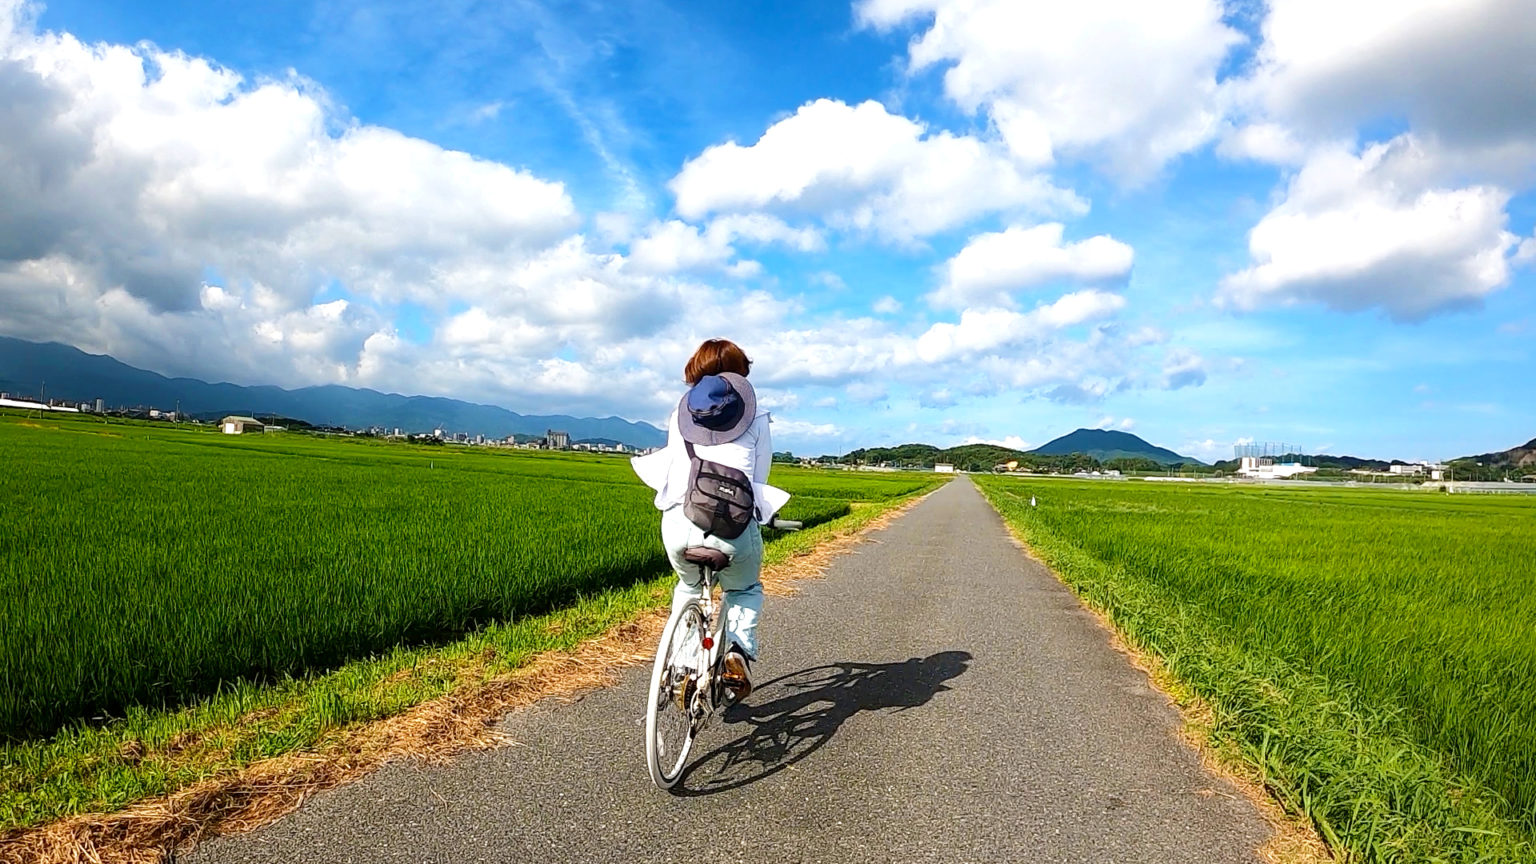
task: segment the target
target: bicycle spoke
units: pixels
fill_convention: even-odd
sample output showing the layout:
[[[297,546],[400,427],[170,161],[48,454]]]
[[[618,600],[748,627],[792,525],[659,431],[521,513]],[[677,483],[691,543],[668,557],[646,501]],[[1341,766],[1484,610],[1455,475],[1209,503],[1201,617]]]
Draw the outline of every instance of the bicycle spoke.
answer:
[[[700,674],[699,666],[704,619],[699,607],[691,605],[684,608],[675,621],[670,621],[664,632],[652,673],[650,703],[647,714],[647,760],[654,782],[663,788],[670,788],[681,774],[698,725],[696,715],[700,713],[698,686]]]

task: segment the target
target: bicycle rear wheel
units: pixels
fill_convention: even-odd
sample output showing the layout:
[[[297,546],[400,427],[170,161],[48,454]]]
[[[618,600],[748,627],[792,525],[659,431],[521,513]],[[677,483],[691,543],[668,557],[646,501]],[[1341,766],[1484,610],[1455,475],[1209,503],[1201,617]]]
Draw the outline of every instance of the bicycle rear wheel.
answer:
[[[646,718],[646,758],[653,782],[662,789],[670,789],[680,777],[694,739],[696,690],[707,653],[701,642],[707,626],[699,603],[690,603],[669,621],[662,634],[653,667]]]

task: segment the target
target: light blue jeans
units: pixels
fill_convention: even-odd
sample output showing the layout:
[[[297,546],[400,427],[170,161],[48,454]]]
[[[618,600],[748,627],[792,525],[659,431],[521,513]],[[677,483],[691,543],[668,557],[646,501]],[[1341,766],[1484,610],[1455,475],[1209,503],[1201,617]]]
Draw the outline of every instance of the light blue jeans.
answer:
[[[672,600],[672,615],[688,602],[703,596],[699,567],[682,559],[684,550],[693,546],[707,546],[721,550],[732,557],[732,563],[716,577],[723,592],[722,612],[728,637],[751,658],[756,658],[758,651],[756,633],[763,600],[763,592],[760,578],[763,550],[760,528],[755,521],[734,541],[714,536],[706,537],[704,532],[687,518],[680,505],[664,511],[661,522],[662,541],[667,555],[679,578]]]

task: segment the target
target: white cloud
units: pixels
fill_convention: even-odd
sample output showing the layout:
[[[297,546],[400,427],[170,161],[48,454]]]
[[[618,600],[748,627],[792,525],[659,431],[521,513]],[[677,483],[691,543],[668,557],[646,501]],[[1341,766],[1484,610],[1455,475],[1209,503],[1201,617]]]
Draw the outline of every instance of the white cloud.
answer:
[[[824,240],[815,229],[794,229],[781,220],[762,214],[736,214],[715,219],[703,229],[678,220],[653,223],[645,235],[631,240],[629,246],[629,266],[642,273],[663,274],[714,269],[739,277],[756,276],[762,269],[756,261],[731,261],[737,253],[734,244],[739,240],[760,245],[782,244],[801,252],[820,251],[825,248]]]
[[[561,184],[334,114],[324,93],[299,77],[251,82],[208,61],[148,46],[86,45],[67,34],[37,33],[14,4],[0,6],[0,88],[7,93],[0,163],[0,327],[21,336],[62,339],[112,352],[133,363],[178,357],[184,371],[203,348],[219,371],[291,384],[335,380],[357,364],[364,326],[385,327],[376,305],[407,299],[435,305],[465,285],[495,291],[492,278],[531,259],[575,227],[576,210]],[[352,299],[344,309],[322,294],[332,282],[342,284]],[[261,355],[256,341],[284,350]]]
[[[922,407],[943,409],[952,407],[957,404],[957,400],[950,389],[946,387],[923,393],[919,397],[919,403]]]
[[[1167,333],[1157,327],[1149,325],[1144,325],[1129,335],[1126,340],[1127,346],[1136,347],[1143,345],[1159,344],[1167,341],[1169,337]]]
[[[985,444],[1023,451],[1027,451],[1031,445],[1018,435],[1010,435],[1000,439],[990,439],[977,436],[968,436],[961,443],[962,445],[977,444]]]
[[[1314,0],[1270,4],[1262,26],[1263,39],[1249,72],[1225,86],[1232,119],[1220,153],[1299,167],[1288,180],[1283,199],[1249,234],[1254,265],[1223,280],[1217,301],[1240,309],[1314,301],[1345,312],[1377,307],[1396,320],[1414,320],[1477,302],[1509,283],[1509,265],[1526,255],[1506,228],[1508,201],[1536,181],[1536,90],[1530,83],[1536,20],[1526,0],[1404,1],[1367,0],[1341,5]],[[1371,141],[1369,129],[1381,126],[1398,130],[1389,141]]]
[[[1106,235],[1099,235],[1074,243],[1063,244],[1064,226],[1059,223],[1048,223],[1029,228],[1012,227],[1002,232],[981,234],[971,238],[965,247],[944,265],[946,276],[943,286],[927,297],[934,306],[958,308],[980,305],[1013,306],[1013,291],[1054,281],[1101,282],[1123,280],[1130,272],[1134,255],[1132,248]]]
[[[995,147],[976,138],[928,130],[924,125],[890,112],[873,100],[854,106],[824,98],[803,106],[793,115],[770,126],[756,144],[744,147],[734,142],[713,146],[688,162],[668,184],[675,195],[678,213],[697,221],[712,213],[751,213],[766,211],[814,217],[837,229],[872,232],[897,241],[908,241],[963,224],[983,214],[1020,211],[1078,214],[1087,206],[1072,193],[1052,186],[1043,176],[1028,173]]]
[[[1517,239],[1505,229],[1508,191],[1487,184],[1452,189],[1437,182],[1444,173],[1436,153],[1409,134],[1368,148],[1358,156],[1341,149],[1317,150],[1289,184],[1285,200],[1261,220],[1248,237],[1254,265],[1224,279],[1217,300],[1241,309],[1309,301],[1348,311],[1377,307],[1396,319],[1419,319],[1448,307],[1478,300],[1509,282],[1509,254]]]
[[[630,266],[643,273],[668,273],[707,268],[724,269],[735,253],[725,232],[702,233],[698,227],[676,220],[653,225],[647,234],[630,242]]]
[[[917,340],[916,351],[919,358],[930,363],[987,353],[1025,340],[1047,336],[1052,331],[1114,314],[1125,305],[1124,297],[1092,289],[1068,294],[1049,304],[1043,304],[1026,313],[1001,308],[965,309],[957,323],[942,322],[934,324]]]
[[[777,412],[795,409],[800,405],[800,397],[798,393],[792,391],[766,387],[756,388],[757,402],[761,409]]]
[[[470,123],[480,123],[496,119],[507,104],[501,100],[496,100],[476,106],[470,113]]]
[[[1536,260],[1536,237],[1525,239],[1521,242],[1514,257],[1514,261],[1521,264],[1526,264]]]
[[[1176,349],[1169,353],[1164,362],[1162,385],[1164,389],[1175,390],[1203,384],[1207,378],[1204,359],[1198,354],[1188,349]]]
[[[845,392],[849,399],[855,402],[870,404],[884,402],[889,398],[890,392],[889,384],[883,380],[857,380],[848,384],[845,388]]]
[[[872,306],[872,311],[878,314],[887,315],[893,315],[900,312],[903,307],[900,301],[889,295],[877,299]]]
[[[810,284],[822,287],[834,292],[841,292],[847,288],[846,282],[837,273],[830,271],[818,271],[809,275],[807,279]]]
[[[799,252],[819,252],[825,250],[826,244],[820,232],[812,228],[793,228],[780,219],[760,213],[725,215],[716,219],[709,226],[709,233],[722,235],[732,241],[741,240],[762,245],[778,244]]]
[[[791,439],[823,439],[840,437],[843,433],[842,429],[835,424],[783,419],[774,416],[770,430],[773,435]]]
[[[1536,139],[1536,88],[1532,88],[1530,59],[1536,40],[1536,19],[1527,0],[1359,0],[1343,5],[1322,0],[1270,3],[1254,73],[1235,87],[1249,107],[1317,139],[1353,136],[1360,123],[1377,118],[1404,118],[1419,135],[1440,138],[1457,147],[1496,149],[1514,143],[1529,154]]]
[[[1018,159],[1040,166],[1063,154],[1088,156],[1112,173],[1132,179],[1144,178],[1170,159],[1202,145],[1215,133],[1219,120],[1217,72],[1230,48],[1242,39],[1222,23],[1223,5],[1217,0],[1169,0],[1153,3],[1130,0],[1067,4],[1035,0],[863,0],[855,6],[860,22],[884,30],[918,19],[924,29],[908,48],[913,72],[943,66],[945,93],[966,111],[985,110]]]
[[[1207,463],[1233,458],[1233,444],[1251,443],[1251,439],[1239,439],[1235,442],[1219,442],[1214,439],[1207,438],[1202,440],[1191,440],[1176,449],[1178,453],[1193,457]]]
[[[1250,159],[1262,162],[1286,165],[1300,163],[1306,154],[1306,147],[1288,127],[1272,122],[1257,122],[1233,128],[1227,131],[1218,144],[1217,153],[1229,159]]]
[[[1118,429],[1124,431],[1129,431],[1134,427],[1135,421],[1129,417],[1117,419],[1112,415],[1105,415],[1096,422],[1095,428],[1104,429]]]

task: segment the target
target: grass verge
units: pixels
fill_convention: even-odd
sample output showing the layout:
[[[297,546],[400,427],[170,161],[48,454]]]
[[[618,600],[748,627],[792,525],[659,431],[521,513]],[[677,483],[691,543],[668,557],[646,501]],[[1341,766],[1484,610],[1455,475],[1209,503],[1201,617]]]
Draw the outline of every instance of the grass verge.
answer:
[[[1536,850],[1521,829],[1500,815],[1502,803],[1491,791],[1451,770],[1443,761],[1414,741],[1392,712],[1364,704],[1348,686],[1308,672],[1241,642],[1194,605],[1183,603],[1136,571],[1097,559],[1029,517],[1026,498],[997,484],[979,483],[981,489],[1015,533],[1087,603],[1108,618],[1132,649],[1154,656],[1177,684],[1168,691],[1185,708],[1200,706],[1203,737],[1222,760],[1239,765],[1287,811],[1307,819],[1339,860],[1382,862],[1528,862],[1536,860]]]
[[[605,683],[617,669],[649,660],[674,577],[668,572],[634,585],[584,597],[567,609],[488,627],[446,646],[395,649],[386,655],[353,662],[332,672],[290,679],[269,687],[239,686],[172,713],[136,709],[117,722],[75,726],[45,741],[6,745],[0,776],[0,862],[161,861],[210,834],[246,830],[290,811],[306,796],[366,774],[390,758],[441,759],[466,749],[495,746],[494,720],[512,708]],[[853,507],[848,515],[798,533],[772,538],[766,547],[764,581],[770,591],[785,594],[791,581],[817,573],[834,555],[918,500],[919,494]]]

